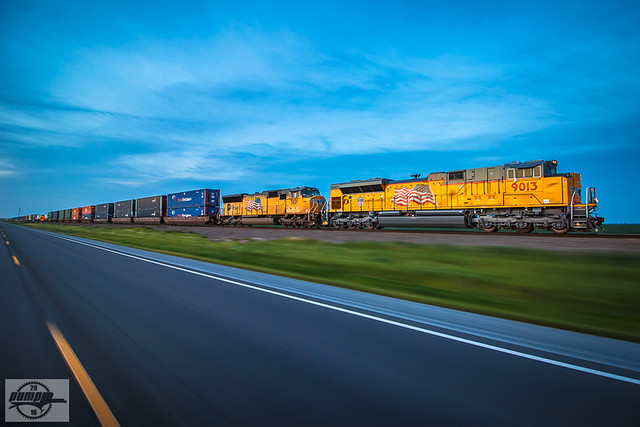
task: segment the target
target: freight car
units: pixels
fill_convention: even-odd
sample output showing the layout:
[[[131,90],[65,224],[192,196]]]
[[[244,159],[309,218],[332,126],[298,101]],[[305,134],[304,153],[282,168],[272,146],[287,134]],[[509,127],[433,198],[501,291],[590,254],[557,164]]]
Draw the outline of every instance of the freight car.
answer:
[[[102,203],[104,204],[99,204],[95,206],[95,211],[94,222],[99,223],[104,223],[111,222],[114,214],[114,203]]]
[[[587,202],[583,203],[581,191],[581,176],[576,173],[557,173],[557,161],[540,160],[522,163],[516,162],[493,167],[430,173],[422,180],[418,176],[410,180],[395,181],[379,178],[333,184],[330,191],[330,204],[325,222],[336,228],[429,227],[474,227],[489,233],[508,228],[526,234],[534,229],[545,229],[560,234],[573,230],[593,231],[604,220],[595,216],[598,201],[595,196],[595,187],[586,190]]]
[[[157,224],[161,223],[166,212],[167,198],[166,194],[155,196],[136,199],[135,208],[135,213],[133,219],[134,223],[143,224]]]
[[[166,204],[167,208],[164,220],[165,224],[172,224],[176,225],[185,224],[217,224],[219,220],[220,202],[220,190],[216,189],[201,189],[177,193],[172,193],[167,195]]]
[[[135,211],[135,207],[136,199],[120,201],[114,203],[114,208],[112,220],[113,223],[129,224],[133,222],[133,219]]]
[[[291,188],[266,191],[252,194],[236,194],[226,195],[222,197],[223,204],[220,219],[220,224],[233,226],[242,225],[277,225],[297,227],[322,227],[322,209],[326,202],[324,198],[316,188],[310,187],[296,187]]]
[[[90,206],[85,206],[81,208],[81,222],[93,222],[95,218],[96,209],[96,205],[88,205]]]

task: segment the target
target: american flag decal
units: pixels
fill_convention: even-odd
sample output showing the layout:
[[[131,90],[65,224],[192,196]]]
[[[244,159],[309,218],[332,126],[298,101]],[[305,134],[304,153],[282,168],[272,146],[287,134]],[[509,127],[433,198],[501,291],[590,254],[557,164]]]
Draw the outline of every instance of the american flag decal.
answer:
[[[254,210],[257,211],[261,211],[263,210],[260,198],[256,198],[252,200],[247,200],[246,204],[245,205],[246,210],[250,212],[250,211]]]
[[[430,187],[428,184],[417,184],[413,189],[405,188],[396,188],[394,191],[393,203],[403,206],[407,206],[411,202],[415,202],[421,204],[430,203],[437,206],[436,200]]]

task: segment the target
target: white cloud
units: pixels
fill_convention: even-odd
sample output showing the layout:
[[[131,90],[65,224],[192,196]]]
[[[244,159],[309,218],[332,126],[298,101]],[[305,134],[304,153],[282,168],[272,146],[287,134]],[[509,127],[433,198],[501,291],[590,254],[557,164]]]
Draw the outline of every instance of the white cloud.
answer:
[[[6,160],[0,160],[0,178],[4,177],[8,177],[12,176],[16,174],[16,172],[15,168],[13,164]]]
[[[161,179],[160,170],[173,177],[191,177],[207,170],[200,159],[228,159],[216,166],[221,170],[236,170],[228,166],[236,156],[245,153],[268,157],[285,155],[318,156],[381,153],[394,151],[475,149],[481,138],[493,137],[497,139],[543,129],[556,121],[546,101],[508,92],[500,86],[505,77],[501,65],[480,63],[468,57],[411,58],[394,54],[373,56],[350,52],[327,53],[315,49],[306,41],[286,32],[267,34],[244,27],[234,27],[221,32],[212,39],[178,40],[166,43],[143,39],[131,45],[82,52],[50,86],[52,96],[80,109],[43,111],[10,111],[6,119],[14,125],[49,133],[47,143],[65,145],[92,143],[94,139],[128,141],[147,145],[152,155],[122,155],[117,162],[147,180]],[[25,142],[37,144],[33,137],[22,137]]]
[[[162,181],[178,179],[208,181],[227,181],[241,179],[247,175],[246,170],[223,160],[215,158],[214,153],[204,150],[198,150],[194,151],[186,150],[187,151],[157,152],[142,154],[124,155],[119,157],[108,166],[109,175],[100,179],[101,182],[112,184],[132,186],[141,186]]]

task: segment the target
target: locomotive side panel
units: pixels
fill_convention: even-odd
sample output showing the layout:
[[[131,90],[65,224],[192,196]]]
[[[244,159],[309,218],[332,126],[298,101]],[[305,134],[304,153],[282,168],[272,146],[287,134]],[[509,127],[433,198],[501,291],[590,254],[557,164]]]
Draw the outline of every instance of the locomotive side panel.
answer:
[[[269,199],[260,193],[255,193],[257,194],[244,195],[242,203],[243,209],[242,217],[256,217],[265,215],[268,211],[268,205]]]

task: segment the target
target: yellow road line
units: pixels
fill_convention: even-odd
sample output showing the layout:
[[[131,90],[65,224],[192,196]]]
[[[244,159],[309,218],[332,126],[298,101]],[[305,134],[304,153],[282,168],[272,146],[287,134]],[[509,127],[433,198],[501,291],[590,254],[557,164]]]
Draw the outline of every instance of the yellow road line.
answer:
[[[13,255],[12,258],[14,263],[18,266],[20,266],[20,262],[19,261],[15,255]]]
[[[80,387],[95,413],[102,426],[119,426],[119,425],[113,414],[92,381],[59,329],[51,322],[47,322],[47,326],[58,348]]]
[[[9,241],[5,241],[6,245],[9,245],[10,244]]]

